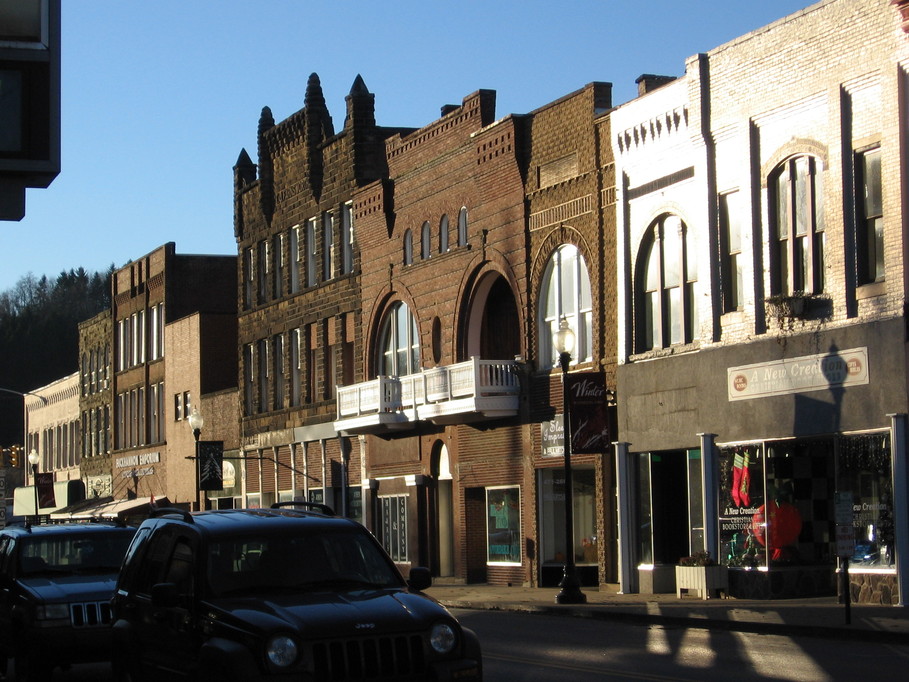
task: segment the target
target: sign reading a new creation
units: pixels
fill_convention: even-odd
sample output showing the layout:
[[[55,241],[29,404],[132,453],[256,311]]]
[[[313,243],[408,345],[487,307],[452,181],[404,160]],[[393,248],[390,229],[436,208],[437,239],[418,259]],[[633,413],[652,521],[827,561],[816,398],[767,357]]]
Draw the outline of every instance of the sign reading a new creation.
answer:
[[[866,347],[845,350],[836,350],[826,353],[727,368],[727,394],[730,401],[742,400],[865,384],[869,383],[868,353]]]

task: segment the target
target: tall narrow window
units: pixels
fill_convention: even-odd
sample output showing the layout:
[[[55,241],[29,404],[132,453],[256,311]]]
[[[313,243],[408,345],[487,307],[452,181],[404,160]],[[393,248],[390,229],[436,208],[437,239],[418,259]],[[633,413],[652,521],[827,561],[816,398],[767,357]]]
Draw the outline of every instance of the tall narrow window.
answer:
[[[342,274],[349,274],[353,272],[354,262],[354,255],[353,251],[354,239],[354,231],[352,205],[351,201],[342,205],[341,214],[341,243],[342,251],[341,258]]]
[[[243,307],[247,310],[253,306],[255,275],[255,264],[254,249],[250,247],[243,250]]]
[[[419,371],[420,352],[419,335],[416,322],[408,306],[402,302],[397,302],[390,309],[386,315],[381,329],[379,349],[380,355],[378,359],[379,374],[385,376],[405,376]]]
[[[273,351],[272,355],[273,367],[273,377],[274,391],[273,408],[277,410],[284,407],[285,388],[284,383],[285,374],[284,369],[284,340],[282,334],[278,334],[273,337]]]
[[[303,370],[303,338],[301,329],[294,329],[291,333],[290,344],[291,342],[290,353],[291,389],[291,406],[300,406],[302,403],[303,378],[302,374]]]
[[[409,265],[413,263],[413,232],[409,229],[404,232],[403,255],[403,265]]]
[[[254,400],[255,390],[255,367],[254,348],[253,344],[247,344],[244,346],[243,359],[243,373],[244,409],[245,415],[249,416],[253,414],[255,410],[255,404]]]
[[[468,216],[466,207],[462,207],[459,212],[458,219],[458,246],[466,246],[468,241]]]
[[[423,223],[421,230],[421,259],[427,259],[431,257],[431,230],[430,223],[427,221]]]
[[[824,291],[824,256],[825,244],[823,206],[823,164],[819,158],[804,155],[789,158],[776,169],[770,184],[774,247],[771,251],[771,293],[785,295],[816,294]]]
[[[449,220],[447,215],[443,215],[440,220],[439,233],[439,253],[446,253],[450,250],[449,239]]]
[[[881,158],[880,148],[874,148],[858,154],[855,165],[857,177],[856,186],[856,199],[857,216],[856,225],[857,235],[856,242],[859,266],[858,279],[859,285],[884,281],[884,245],[883,224]]]
[[[539,363],[542,369],[548,369],[554,366],[557,360],[556,353],[552,343],[553,334],[557,331],[561,320],[566,318],[576,337],[576,346],[572,356],[572,363],[592,361],[592,299],[589,273],[583,257],[574,245],[567,244],[559,247],[551,257],[543,276],[538,308],[540,315],[538,326]]]
[[[269,289],[268,283],[268,279],[270,272],[270,250],[268,241],[261,241],[258,246],[257,273],[257,288],[258,304],[266,303]]]
[[[721,247],[723,256],[721,274],[723,312],[729,312],[742,309],[744,302],[743,284],[742,232],[740,198],[738,192],[731,192],[720,196],[720,213],[719,220]]]
[[[334,215],[330,212],[323,213],[323,281],[328,281],[334,276],[335,266],[334,257]]]
[[[281,298],[284,293],[285,251],[284,246],[284,234],[277,234],[273,236],[272,244],[272,248],[273,294],[273,298]]]
[[[269,352],[267,339],[261,339],[258,343],[257,353],[258,369],[258,412],[266,412],[268,408],[269,388]]]
[[[637,352],[691,342],[696,337],[698,321],[695,294],[697,282],[697,252],[693,234],[676,215],[666,214],[652,225],[642,246],[636,278],[637,309],[636,328],[636,348]]]
[[[300,292],[300,286],[301,260],[302,256],[300,226],[294,226],[289,232],[289,278],[289,293],[294,294]]]
[[[307,287],[311,287],[316,285],[318,280],[317,265],[317,242],[316,238],[317,230],[317,219],[314,218],[307,221],[306,228],[306,279]]]

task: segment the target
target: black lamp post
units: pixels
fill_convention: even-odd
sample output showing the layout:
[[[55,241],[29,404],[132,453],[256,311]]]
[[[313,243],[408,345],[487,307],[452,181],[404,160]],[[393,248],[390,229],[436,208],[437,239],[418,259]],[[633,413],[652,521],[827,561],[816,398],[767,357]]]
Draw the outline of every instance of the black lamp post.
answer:
[[[575,334],[569,326],[567,319],[562,318],[558,331],[553,336],[553,344],[559,355],[559,363],[562,370],[563,409],[564,492],[566,529],[565,536],[565,550],[566,556],[563,579],[560,583],[560,591],[556,596],[556,604],[586,604],[586,596],[581,590],[574,557],[573,518],[573,487],[571,463],[571,436],[567,376],[575,341]]]
[[[32,448],[27,457],[29,464],[31,465],[34,489],[35,515],[34,525],[38,525],[40,521],[39,508],[39,501],[38,482],[37,480],[40,458],[36,450]]]
[[[195,441],[195,457],[197,473],[196,479],[197,495],[197,504],[199,511],[203,511],[203,494],[200,488],[199,481],[199,468],[200,464],[199,455],[199,442],[202,429],[204,425],[204,418],[194,407],[188,419],[189,424],[192,430]]]

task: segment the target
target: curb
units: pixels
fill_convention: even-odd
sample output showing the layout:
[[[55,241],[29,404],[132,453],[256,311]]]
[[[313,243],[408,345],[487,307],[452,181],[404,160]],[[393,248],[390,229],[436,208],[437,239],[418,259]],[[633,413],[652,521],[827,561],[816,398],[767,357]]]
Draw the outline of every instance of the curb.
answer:
[[[712,618],[694,618],[655,614],[635,613],[620,609],[613,609],[608,606],[598,607],[587,607],[491,602],[477,602],[466,600],[443,600],[439,603],[448,608],[510,612],[616,621],[640,625],[659,625],[672,628],[695,628],[742,632],[757,634],[836,639],[906,645],[909,641],[909,634],[884,630],[875,630],[847,625],[835,626],[821,626],[749,621],[736,621]]]

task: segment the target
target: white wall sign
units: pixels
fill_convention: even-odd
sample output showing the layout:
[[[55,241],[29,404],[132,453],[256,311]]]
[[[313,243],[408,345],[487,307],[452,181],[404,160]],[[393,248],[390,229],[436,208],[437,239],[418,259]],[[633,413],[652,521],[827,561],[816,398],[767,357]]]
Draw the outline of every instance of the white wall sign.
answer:
[[[779,395],[831,389],[831,388],[865,384],[869,383],[869,373],[867,347],[846,350],[834,350],[827,353],[727,368],[727,392],[729,401],[742,400]]]

